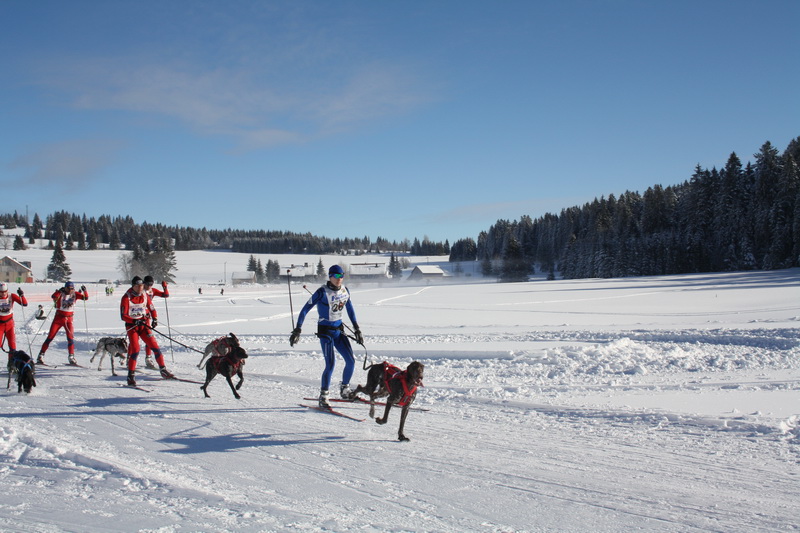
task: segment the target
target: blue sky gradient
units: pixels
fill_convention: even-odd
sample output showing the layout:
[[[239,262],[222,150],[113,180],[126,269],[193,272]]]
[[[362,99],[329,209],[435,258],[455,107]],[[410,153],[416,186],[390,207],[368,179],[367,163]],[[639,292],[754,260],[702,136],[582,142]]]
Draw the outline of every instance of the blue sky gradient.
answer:
[[[4,29],[0,34],[0,181],[7,210],[45,215],[55,211],[132,216],[135,220],[192,227],[284,230],[335,237],[450,240],[474,237],[501,218],[535,217],[626,190],[643,192],[652,184],[673,185],[688,179],[696,165],[722,167],[733,150],[746,163],[767,139],[781,150],[800,133],[800,31],[800,2],[794,0],[610,1],[440,1],[436,2],[300,1],[3,1],[0,6]]]

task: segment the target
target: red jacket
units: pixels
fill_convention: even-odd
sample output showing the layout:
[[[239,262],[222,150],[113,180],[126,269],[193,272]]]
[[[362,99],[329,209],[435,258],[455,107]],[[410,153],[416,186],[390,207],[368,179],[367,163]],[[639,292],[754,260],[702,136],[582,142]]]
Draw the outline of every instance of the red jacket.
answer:
[[[17,294],[9,293],[6,298],[0,298],[0,323],[9,321],[9,320],[13,319],[13,305],[15,302],[25,306],[29,305],[24,295],[20,298]]]
[[[121,318],[129,327],[137,320],[149,320],[150,317],[157,317],[155,307],[149,294],[143,290],[138,296],[133,290],[133,288],[129,288],[122,297],[120,307]]]
[[[168,298],[170,296],[167,284],[163,281],[162,286],[163,290],[156,289],[155,287],[149,287],[148,292],[151,296],[156,296],[164,298]]]
[[[76,291],[72,294],[67,293],[62,289],[57,289],[51,296],[56,309],[56,317],[72,317],[74,313],[74,306],[77,300],[88,300],[89,297],[87,292]]]

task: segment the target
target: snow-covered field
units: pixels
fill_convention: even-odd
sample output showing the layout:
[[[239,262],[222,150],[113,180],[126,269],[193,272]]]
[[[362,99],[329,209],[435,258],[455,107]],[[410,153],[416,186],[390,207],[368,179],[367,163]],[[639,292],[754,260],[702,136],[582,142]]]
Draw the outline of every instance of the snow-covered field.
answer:
[[[388,360],[402,367],[417,359],[426,364],[426,378],[415,405],[430,411],[410,413],[406,427],[410,442],[396,441],[399,411],[392,411],[388,425],[352,421],[301,407],[304,397],[317,394],[323,365],[311,317],[300,344],[291,349],[287,339],[292,326],[287,285],[224,289],[209,285],[247,264],[245,254],[178,252],[178,278],[169,301],[155,300],[161,316],[160,341],[170,368],[181,377],[200,380],[199,354],[176,343],[199,349],[214,338],[234,331],[249,354],[241,400],[235,400],[221,377],[211,383],[207,400],[196,384],[161,381],[152,371],[139,380],[151,393],[125,387],[123,374],[70,367],[38,368],[38,387],[27,397],[13,389],[0,395],[0,531],[436,531],[595,531],[797,531],[800,522],[800,270],[620,279],[516,283],[398,284],[350,286],[371,361]],[[78,361],[88,366],[91,348],[98,337],[123,334],[117,307],[124,287],[107,297],[100,285],[90,284],[91,300],[75,312]],[[45,302],[56,285],[23,285],[32,305],[25,309],[15,305],[19,346],[36,354],[47,330],[31,317],[37,302]],[[116,277],[117,252],[66,252],[76,282]],[[61,332],[46,355],[50,363],[66,363],[66,340]],[[43,267],[52,253],[32,250],[10,254]],[[292,286],[294,314],[309,296],[300,283]],[[367,405],[345,404],[341,411],[366,417]],[[353,382],[365,382],[360,360]],[[342,258],[322,257],[326,267]]]

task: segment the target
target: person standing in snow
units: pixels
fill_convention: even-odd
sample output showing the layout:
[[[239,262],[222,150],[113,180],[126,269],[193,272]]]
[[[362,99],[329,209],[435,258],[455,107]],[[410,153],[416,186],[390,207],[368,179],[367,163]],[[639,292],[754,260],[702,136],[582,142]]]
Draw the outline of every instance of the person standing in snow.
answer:
[[[320,407],[331,408],[328,401],[330,383],[335,365],[334,347],[345,361],[340,388],[340,394],[343,399],[350,399],[350,391],[349,383],[354,371],[355,365],[353,350],[345,333],[342,320],[345,309],[353,327],[356,342],[363,345],[363,337],[358,325],[349,290],[343,286],[344,271],[340,265],[334,265],[328,270],[328,282],[315,291],[299,313],[297,324],[290,336],[290,345],[294,346],[299,340],[303,323],[308,312],[316,305],[319,317],[317,331],[326,365],[321,378],[321,388],[318,402]]]
[[[79,300],[88,300],[88,293],[86,287],[82,285],[79,292],[75,292],[75,287],[73,282],[67,281],[63,287],[54,292],[51,296],[56,309],[56,313],[47,336],[39,352],[36,363],[39,364],[44,364],[44,355],[59,329],[63,327],[67,337],[68,351],[68,360],[69,364],[74,365],[78,364],[75,357],[73,315],[75,303]]]
[[[132,287],[126,291],[121,300],[120,307],[121,318],[125,323],[128,340],[128,372],[127,381],[128,385],[136,386],[135,371],[140,348],[139,342],[140,338],[153,352],[163,378],[168,379],[175,377],[166,368],[163,355],[151,330],[150,321],[154,308],[151,297],[147,293],[144,287],[144,283],[141,277],[135,276],[132,280]]]
[[[155,296],[166,298],[170,297],[166,281],[162,281],[162,290],[153,288],[154,282],[154,278],[148,274],[144,279],[144,284],[145,290],[151,299]],[[145,343],[145,366],[149,369],[157,369],[153,358],[151,348]],[[152,321],[150,325],[153,328],[157,327],[157,315],[156,308],[153,307],[151,318]]]
[[[7,282],[0,282],[0,348],[7,340],[8,348],[8,357],[11,362],[11,353],[17,350],[16,341],[13,308],[14,303],[18,303],[24,307],[28,306],[28,303],[21,288],[18,288],[16,294],[10,293]]]

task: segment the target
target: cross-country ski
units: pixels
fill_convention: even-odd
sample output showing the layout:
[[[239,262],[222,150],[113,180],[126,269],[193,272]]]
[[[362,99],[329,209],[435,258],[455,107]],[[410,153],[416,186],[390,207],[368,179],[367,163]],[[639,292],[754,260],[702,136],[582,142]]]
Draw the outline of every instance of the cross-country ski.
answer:
[[[361,418],[350,415],[333,409],[325,408],[315,405],[299,404],[300,406],[305,407],[323,413],[325,413],[345,418],[358,422],[362,422],[366,420],[365,418]]]

